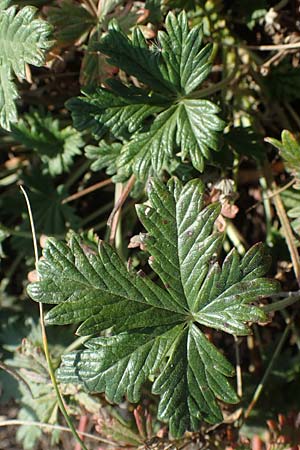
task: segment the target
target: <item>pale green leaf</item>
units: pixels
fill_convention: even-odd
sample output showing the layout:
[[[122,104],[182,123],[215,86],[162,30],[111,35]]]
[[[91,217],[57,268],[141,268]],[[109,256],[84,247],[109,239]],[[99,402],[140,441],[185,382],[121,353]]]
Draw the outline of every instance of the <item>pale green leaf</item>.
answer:
[[[0,126],[8,130],[10,129],[10,123],[16,122],[17,118],[17,111],[15,101],[18,97],[18,95],[16,87],[12,80],[12,78],[9,66],[5,64],[0,65]]]
[[[80,149],[84,144],[79,132],[69,126],[62,129],[58,120],[51,117],[51,115],[43,115],[37,111],[29,114],[25,114],[18,124],[12,127],[12,134],[15,139],[27,148],[35,150],[45,165],[45,171],[50,173],[53,176],[68,172],[73,163],[74,156],[82,154]]]
[[[281,141],[274,138],[266,138],[265,140],[280,150],[281,155],[284,161],[285,165],[290,172],[295,174],[296,172],[300,177],[300,140],[298,136],[287,130],[283,130],[281,136]]]
[[[26,78],[25,65],[30,64],[37,66],[42,66],[45,61],[45,57],[47,50],[51,47],[52,43],[49,39],[51,28],[47,22],[35,18],[36,12],[36,8],[30,6],[26,6],[17,12],[16,6],[12,6],[6,9],[3,7],[7,4],[3,3],[0,12],[0,46],[1,50],[0,57],[1,84],[0,89],[0,125],[4,128],[10,130],[10,122],[16,120],[16,109],[14,102],[17,96],[16,90],[11,79],[13,73],[20,79]],[[4,71],[7,72],[5,77]]]

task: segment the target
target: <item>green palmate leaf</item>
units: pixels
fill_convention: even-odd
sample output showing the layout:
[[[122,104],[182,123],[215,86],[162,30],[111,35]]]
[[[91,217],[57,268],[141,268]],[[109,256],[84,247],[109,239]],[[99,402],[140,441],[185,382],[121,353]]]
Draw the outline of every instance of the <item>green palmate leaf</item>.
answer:
[[[97,88],[95,92],[90,93],[87,89],[86,96],[72,99],[67,102],[67,106],[73,111],[72,115],[75,127],[80,131],[89,130],[93,133],[95,137],[100,138],[110,129],[113,134],[118,137],[128,134],[128,131],[132,133],[140,127],[143,121],[156,112],[160,111],[162,107],[153,103],[152,99],[147,97],[142,89],[131,88],[127,88],[121,86],[123,96],[121,98],[116,92],[101,88]],[[112,87],[117,86],[113,82]],[[120,86],[117,82],[118,87]]]
[[[220,147],[219,137],[225,123],[217,116],[219,108],[211,102],[193,97],[193,93],[210,73],[212,48],[210,44],[203,46],[201,28],[195,27],[189,31],[186,14],[182,12],[177,17],[169,12],[166,21],[166,32],[158,32],[158,43],[149,48],[142,32],[136,28],[130,41],[114,22],[108,33],[99,43],[99,50],[108,56],[108,61],[148,86],[139,89],[125,86],[119,82],[109,82],[110,90],[102,88],[92,93],[85,93],[85,97],[71,100],[66,104],[72,113],[75,127],[81,130],[90,130],[98,139],[109,131],[117,137],[130,138],[124,146],[116,163],[117,173],[120,180],[134,174],[139,180],[145,180],[150,173],[158,174],[167,167],[167,160],[178,152],[182,160],[190,159],[196,169],[203,171],[205,159],[210,159],[210,150],[218,151]]]
[[[17,97],[17,93],[12,81],[12,74],[16,75],[20,79],[26,78],[25,67],[26,64],[32,64],[36,66],[40,66],[44,64],[46,51],[50,48],[52,44],[49,40],[49,36],[51,29],[49,25],[44,21],[34,18],[36,14],[36,8],[30,6],[26,6],[17,13],[16,5],[5,9],[9,3],[5,2],[1,4],[0,13],[0,46],[1,50],[0,59],[0,126],[9,130],[11,121],[15,121],[17,116],[14,101]]]
[[[155,379],[152,392],[160,395],[159,418],[170,422],[170,432],[177,437],[187,430],[196,430],[202,418],[212,423],[223,419],[216,399],[235,404],[239,400],[226,377],[233,375],[233,367],[205,336],[200,325],[208,326],[242,336],[251,332],[247,323],[266,320],[263,311],[252,303],[259,298],[274,293],[277,289],[277,283],[262,277],[269,267],[269,259],[262,245],[254,246],[242,259],[234,249],[220,267],[216,260],[222,246],[223,235],[213,231],[214,223],[220,212],[220,206],[216,203],[203,208],[203,186],[199,180],[193,180],[184,186],[172,179],[167,186],[153,180],[149,186],[149,204],[138,206],[138,215],[148,233],[140,236],[150,255],[149,263],[160,279],[163,287],[142,274],[129,272],[114,249],[102,241],[98,253],[84,251],[78,236],[73,235],[68,245],[50,238],[38,267],[40,282],[29,285],[29,294],[34,300],[57,305],[47,314],[46,320],[50,324],[82,323],[77,331],[81,335],[95,334],[110,329],[112,335],[90,339],[86,344],[86,349],[65,356],[58,374],[60,381],[81,383],[91,392],[105,392],[110,401],[120,402],[125,394],[130,402],[139,401],[142,385],[148,378]]]
[[[12,131],[13,137],[27,148],[35,150],[45,165],[45,171],[54,176],[69,171],[75,156],[81,154],[81,148],[84,144],[80,134],[76,130],[69,126],[63,129],[61,129],[58,119],[54,119],[49,115],[43,116],[37,112],[24,115],[17,125],[12,127]]]
[[[174,106],[158,116],[151,127],[149,131],[142,133],[137,133],[123,148],[120,156],[117,160],[117,166],[120,174],[130,175],[130,168],[135,174],[141,178],[144,174],[151,172],[158,173],[166,166],[167,159],[171,158],[173,153],[173,149],[177,146],[182,149],[181,155],[184,160],[188,155],[194,167],[203,172],[204,164],[203,154],[208,159],[210,155],[210,148],[218,151],[218,139],[215,132],[223,130],[223,122],[215,115],[220,109],[211,102],[206,100],[184,99],[178,106]]]

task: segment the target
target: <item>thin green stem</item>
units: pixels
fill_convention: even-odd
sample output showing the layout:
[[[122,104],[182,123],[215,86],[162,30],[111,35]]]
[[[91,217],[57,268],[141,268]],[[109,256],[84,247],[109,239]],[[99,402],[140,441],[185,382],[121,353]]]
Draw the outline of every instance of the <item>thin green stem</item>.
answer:
[[[122,219],[121,212],[121,208],[120,208],[117,213],[115,217],[115,219],[117,222],[117,226],[115,232],[114,242],[115,248],[120,257],[122,257],[122,232],[121,223]],[[122,183],[116,183],[115,188],[115,203],[116,205],[122,195],[123,187]]]
[[[228,237],[233,244],[236,248],[239,254],[242,256],[244,255],[248,246],[248,245],[244,238],[235,226],[231,221],[227,220],[226,223],[226,233]]]
[[[244,418],[244,422],[248,418],[257,402],[266,384],[266,382],[270,374],[276,360],[280,353],[290,331],[292,325],[291,321],[286,327],[282,335],[279,340],[279,341],[271,358],[264,374],[260,382],[255,391],[251,401],[245,413]]]
[[[111,210],[115,202],[111,201],[106,203],[105,204],[96,210],[94,211],[83,219],[81,221],[81,227],[83,227],[90,222],[106,213],[107,212]],[[106,225],[106,220],[105,223]]]
[[[189,99],[198,99],[209,96],[210,95],[220,90],[221,90],[229,84],[235,77],[238,70],[238,64],[236,63],[233,70],[232,71],[228,76],[219,82],[213,85],[206,88],[197,90],[185,96],[184,98]]]
[[[64,184],[64,187],[66,191],[70,188],[70,186],[74,184],[86,171],[89,167],[91,163],[91,161],[90,160],[86,160],[74,171],[66,181]]]
[[[80,438],[69,416],[67,411],[55,377],[54,370],[50,354],[49,349],[45,325],[44,321],[43,308],[42,303],[39,303],[40,322],[41,328],[44,351],[52,384],[56,394],[58,405],[73,435],[76,440],[80,445],[83,450],[88,450],[84,443]],[[35,257],[35,265],[38,274],[38,261],[39,259],[37,242],[34,223],[30,202],[26,192],[24,188],[21,185],[20,188],[25,198],[29,216]]]
[[[32,237],[31,232],[27,231],[23,231],[12,228],[10,228],[2,224],[0,224],[0,230],[8,234],[13,236],[17,236],[22,237],[28,239],[32,239]],[[56,238],[61,239],[65,237],[62,235],[51,235]],[[36,236],[39,237],[42,235],[38,233],[37,232]]]
[[[277,301],[267,305],[265,305],[261,308],[267,313],[275,311],[280,311],[294,304],[295,303],[299,302],[300,298],[300,294],[297,290],[293,296],[294,293],[289,293],[289,295],[285,299]]]
[[[78,338],[67,347],[65,348],[63,353],[66,354],[67,354],[76,349],[82,345],[89,339],[91,338],[90,334],[89,336],[83,336]]]
[[[267,195],[264,194],[267,192],[267,182],[264,176],[263,176],[259,178],[259,182],[262,188],[263,193],[262,197],[266,222],[266,241],[267,243],[271,243],[272,237],[271,238],[272,224],[272,214],[270,200]]]

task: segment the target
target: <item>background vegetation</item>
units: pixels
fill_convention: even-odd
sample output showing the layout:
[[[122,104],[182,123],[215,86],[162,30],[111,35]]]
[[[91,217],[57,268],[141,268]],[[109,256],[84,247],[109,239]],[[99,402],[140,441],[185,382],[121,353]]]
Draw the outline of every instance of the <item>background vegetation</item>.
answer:
[[[156,177],[164,186],[173,175],[184,185],[194,178],[203,181],[203,203],[207,206],[217,201],[222,205],[215,227],[224,234],[219,251],[221,261],[234,248],[241,259],[252,245],[262,241],[266,247],[259,263],[266,267],[267,252],[273,260],[266,276],[280,282],[280,291],[274,294],[271,282],[261,293],[271,297],[255,303],[268,319],[254,308],[240,322],[254,322],[251,335],[234,337],[223,332],[226,325],[205,329],[205,335],[225,356],[236,369],[236,377],[231,380],[240,401],[234,404],[233,394],[219,404],[224,418],[213,425],[201,420],[197,429],[175,438],[166,421],[158,420],[158,396],[152,393],[150,380],[143,385],[141,399],[138,404],[124,399],[117,405],[110,403],[103,393],[90,394],[76,383],[58,383],[72,421],[89,449],[139,448],[144,449],[300,449],[300,336],[299,331],[300,265],[299,250],[300,218],[300,117],[299,110],[300,88],[300,3],[295,0],[241,2],[237,0],[157,0],[135,1],[105,0],[46,0],[14,1],[0,0],[0,250],[2,274],[0,288],[0,384],[1,394],[0,447],[12,449],[78,449],[62,414],[49,373],[39,319],[38,305],[29,298],[26,286],[37,281],[29,215],[20,185],[24,186],[30,200],[37,236],[43,249],[47,237],[74,239],[71,230],[79,234],[83,254],[95,254],[99,238],[110,242],[127,265],[129,272],[136,270],[157,282],[157,276],[150,269],[145,248],[145,230],[154,233],[139,208],[139,219],[134,205],[147,202],[144,209],[152,205],[148,195],[149,178]],[[53,369],[57,369],[63,356],[81,347],[88,337],[75,337],[76,327],[70,319],[69,325],[46,327]],[[58,270],[43,277],[63,285]],[[84,322],[88,336],[96,331]],[[235,334],[245,334],[242,324]]]

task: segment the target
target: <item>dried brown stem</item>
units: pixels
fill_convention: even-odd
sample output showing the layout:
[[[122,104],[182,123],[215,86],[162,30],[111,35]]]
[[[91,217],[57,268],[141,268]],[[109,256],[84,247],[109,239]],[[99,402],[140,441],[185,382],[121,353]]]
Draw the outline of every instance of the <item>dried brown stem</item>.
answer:
[[[264,167],[264,174],[267,181],[268,186],[270,190],[270,195],[272,195],[272,199],[281,224],[286,241],[290,254],[296,279],[299,287],[300,285],[300,260],[298,250],[295,243],[295,240],[291,226],[288,218],[282,201],[279,193],[277,185],[273,178],[268,162]]]
[[[112,183],[112,179],[110,178],[97,183],[84,189],[64,199],[63,198],[62,204],[64,204],[70,202],[97,190],[108,185]]]
[[[132,175],[126,185],[122,192],[111,213],[108,219],[107,224],[107,225],[110,229],[110,240],[109,238],[110,243],[113,243],[115,238],[118,223],[119,217],[119,211],[125,202],[133,186],[136,179],[134,175]]]

